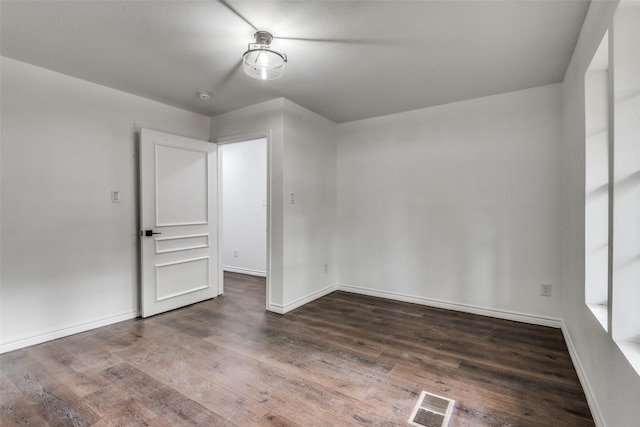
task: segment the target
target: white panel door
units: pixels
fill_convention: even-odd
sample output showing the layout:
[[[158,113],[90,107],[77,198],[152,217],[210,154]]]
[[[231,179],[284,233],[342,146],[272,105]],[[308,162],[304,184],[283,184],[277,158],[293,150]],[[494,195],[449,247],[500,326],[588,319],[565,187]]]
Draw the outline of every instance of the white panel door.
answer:
[[[146,317],[218,296],[217,218],[217,172],[216,145],[208,142],[142,129],[140,140],[141,280],[142,316]]]

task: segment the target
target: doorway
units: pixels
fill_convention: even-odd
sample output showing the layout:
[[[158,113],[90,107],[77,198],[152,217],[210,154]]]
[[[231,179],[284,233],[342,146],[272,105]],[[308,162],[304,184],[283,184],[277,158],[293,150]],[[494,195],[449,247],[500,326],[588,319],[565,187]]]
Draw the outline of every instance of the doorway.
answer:
[[[220,241],[220,261],[223,273],[221,279],[222,286],[232,285],[234,281],[225,282],[225,278],[235,274],[246,275],[266,279],[265,300],[267,295],[268,285],[268,206],[267,137],[236,140],[218,144],[218,154]]]

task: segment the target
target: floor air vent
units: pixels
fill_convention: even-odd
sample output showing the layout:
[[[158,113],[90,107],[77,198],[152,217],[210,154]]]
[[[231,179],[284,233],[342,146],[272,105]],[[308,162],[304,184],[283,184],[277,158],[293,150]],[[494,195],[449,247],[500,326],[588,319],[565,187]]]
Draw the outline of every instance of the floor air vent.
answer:
[[[451,416],[455,401],[422,391],[417,403],[409,419],[408,424],[417,427],[447,427]]]

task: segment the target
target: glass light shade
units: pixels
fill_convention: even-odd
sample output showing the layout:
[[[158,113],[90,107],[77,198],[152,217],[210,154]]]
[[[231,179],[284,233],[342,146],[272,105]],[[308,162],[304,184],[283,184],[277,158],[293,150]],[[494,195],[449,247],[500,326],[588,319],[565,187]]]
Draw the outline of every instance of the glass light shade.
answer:
[[[281,77],[284,71],[284,64],[287,60],[286,55],[270,50],[268,45],[259,45],[251,44],[243,56],[243,68],[245,73],[250,77],[261,80],[273,80]]]

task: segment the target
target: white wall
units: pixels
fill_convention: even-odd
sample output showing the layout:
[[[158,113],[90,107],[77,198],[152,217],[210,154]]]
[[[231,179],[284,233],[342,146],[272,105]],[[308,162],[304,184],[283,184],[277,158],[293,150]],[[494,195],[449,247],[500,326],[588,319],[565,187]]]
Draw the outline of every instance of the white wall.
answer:
[[[312,299],[334,290],[337,276],[336,261],[333,257],[335,250],[335,237],[337,221],[337,201],[336,124],[312,112],[285,99],[284,108],[285,139],[284,160],[285,221],[284,226],[285,244],[284,248],[285,272],[285,280],[284,309],[288,311]],[[295,204],[291,204],[291,193],[295,194]]]
[[[542,323],[556,323],[560,315],[559,223],[560,205],[559,152],[561,124],[560,85],[542,87],[338,125],[338,234],[339,280],[343,289],[500,316]],[[540,296],[542,282],[553,284],[553,297]]]
[[[2,225],[1,317],[0,336],[3,351],[136,316],[138,308],[136,197],[135,191],[134,124],[208,140],[209,118],[9,59],[1,58],[2,172]],[[122,196],[121,203],[110,204],[110,190],[119,190]]]
[[[336,271],[331,258],[335,235],[336,165],[335,147],[336,136],[334,123],[284,99],[278,99],[213,117],[211,123],[211,135],[214,140],[231,139],[235,136],[268,134],[269,182],[269,220],[271,231],[270,247],[268,308],[276,312],[287,312],[334,289]],[[295,193],[296,203],[290,204],[290,193]],[[328,263],[328,271],[323,270]]]
[[[562,183],[563,187],[562,208],[562,277],[563,287],[562,310],[565,335],[577,369],[583,383],[597,426],[637,426],[637,406],[640,401],[640,378],[625,358],[610,336],[602,327],[584,303],[585,265],[585,193],[585,114],[584,75],[605,31],[610,28],[617,1],[605,2],[592,2],[563,84]]]
[[[222,254],[224,270],[261,276],[266,276],[266,243],[267,161],[267,138],[260,138],[219,145],[218,153],[221,167],[222,183]]]

